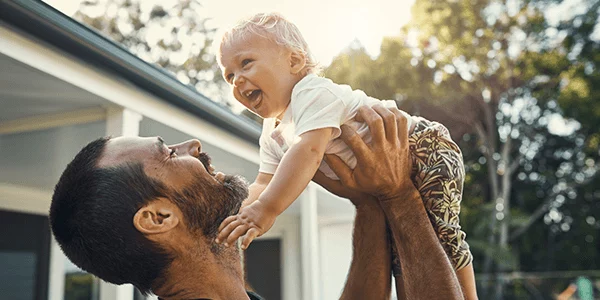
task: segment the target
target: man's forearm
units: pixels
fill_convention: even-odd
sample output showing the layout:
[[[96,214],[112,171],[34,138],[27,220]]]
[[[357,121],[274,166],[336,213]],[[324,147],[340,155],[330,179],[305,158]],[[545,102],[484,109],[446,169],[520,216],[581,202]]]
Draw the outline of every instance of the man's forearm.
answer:
[[[354,225],[353,244],[353,256],[346,284],[340,299],[389,299],[391,288],[391,260],[390,245],[386,230],[385,215],[377,203],[367,205],[363,205],[357,208],[356,216]]]
[[[402,275],[407,299],[464,299],[455,273],[437,237],[429,220],[418,191],[413,187],[408,187],[406,192],[394,198],[381,201],[381,205],[386,216],[401,262]]]

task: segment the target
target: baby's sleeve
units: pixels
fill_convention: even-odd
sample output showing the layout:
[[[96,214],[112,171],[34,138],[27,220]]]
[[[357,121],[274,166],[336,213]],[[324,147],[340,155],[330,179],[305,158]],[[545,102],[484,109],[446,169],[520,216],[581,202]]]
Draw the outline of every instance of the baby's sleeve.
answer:
[[[259,153],[260,162],[259,167],[259,172],[269,174],[274,174],[280,162],[280,159],[272,147],[272,144],[268,142],[266,136],[262,135],[259,140],[259,144],[260,148]]]
[[[298,136],[308,131],[325,128],[333,128],[331,140],[339,137],[341,131],[340,127],[344,119],[346,112],[346,106],[343,101],[327,88],[323,87],[317,87],[309,89],[304,89],[295,94],[292,103],[292,114],[295,125],[295,135]]]
[[[455,270],[459,270],[470,264],[473,258],[466,240],[466,234],[461,229],[459,222],[460,207],[462,198],[465,172],[462,154],[459,147],[451,138],[447,129],[439,123],[422,120],[417,125],[413,133],[409,138],[410,149],[413,155],[413,162],[414,182],[421,196],[430,219],[438,237]]]

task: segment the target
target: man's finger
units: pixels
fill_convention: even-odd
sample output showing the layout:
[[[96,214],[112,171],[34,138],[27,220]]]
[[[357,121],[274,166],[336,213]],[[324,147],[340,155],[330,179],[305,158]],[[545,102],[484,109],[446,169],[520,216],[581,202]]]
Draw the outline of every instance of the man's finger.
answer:
[[[220,230],[216,239],[218,243],[225,241],[233,230],[237,228],[242,222],[238,219],[237,218],[233,221],[232,221]]]
[[[325,161],[333,171],[340,179],[338,183],[337,189],[342,192],[343,188],[342,185],[349,185],[352,181],[352,169],[340,158],[337,155],[327,154],[324,157]],[[343,184],[339,184],[340,181]]]
[[[372,108],[367,106],[363,106],[359,109],[357,114],[361,116],[365,123],[368,125],[374,144],[381,143],[385,138],[385,130],[384,123],[382,117]]]
[[[352,151],[356,157],[358,161],[366,161],[366,156],[370,151],[369,147],[365,143],[361,137],[356,133],[356,131],[349,126],[345,125],[340,126],[342,132],[340,137]]]
[[[250,228],[243,239],[242,242],[241,248],[244,250],[246,250],[251,242],[259,235],[259,233],[258,229],[254,228]]]
[[[385,132],[386,139],[390,142],[396,143],[398,140],[398,126],[395,114],[387,108],[382,105],[378,104],[373,106],[373,109],[380,115],[382,119],[384,124]]]
[[[247,233],[248,231],[248,225],[244,224],[240,224],[242,225],[237,226],[229,235],[226,240],[226,245],[234,245],[235,241],[240,237]]]
[[[312,180],[324,188],[332,193],[337,194],[344,190],[339,180],[334,180],[332,179],[327,177],[323,172],[319,171],[317,171],[314,176]],[[324,157],[324,158],[327,163],[327,157],[328,153]]]
[[[391,111],[396,117],[398,139],[401,145],[408,145],[408,133],[410,129],[409,127],[408,129],[408,120],[405,114],[401,112],[398,108],[392,108]]]

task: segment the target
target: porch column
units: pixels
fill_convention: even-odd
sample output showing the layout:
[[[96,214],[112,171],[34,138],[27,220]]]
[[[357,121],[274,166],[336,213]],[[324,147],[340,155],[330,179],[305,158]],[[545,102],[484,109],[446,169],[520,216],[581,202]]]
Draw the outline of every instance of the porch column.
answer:
[[[142,118],[142,117],[139,113],[120,107],[107,107],[106,128],[106,135],[110,135],[114,137],[121,136],[139,136],[139,124]],[[131,284],[115,285],[102,281],[100,281],[99,296],[100,300],[133,300],[134,296],[134,288]]]
[[[314,183],[310,183],[301,197],[301,227],[302,271],[302,298],[306,300],[315,299],[320,299],[320,274],[319,251],[319,235],[318,226],[317,203],[317,188]]]
[[[138,113],[125,108],[119,107],[107,107],[106,128],[106,134],[114,137],[121,136],[139,136],[139,124],[142,118],[142,116]]]
[[[59,300],[64,299],[65,269],[65,265],[66,259],[53,235],[51,235],[50,252],[49,282],[48,287],[48,300]]]

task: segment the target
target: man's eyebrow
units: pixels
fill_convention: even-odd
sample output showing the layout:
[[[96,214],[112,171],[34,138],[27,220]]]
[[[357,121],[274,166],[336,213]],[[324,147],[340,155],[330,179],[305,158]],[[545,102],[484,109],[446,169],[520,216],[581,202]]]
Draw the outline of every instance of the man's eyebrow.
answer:
[[[157,136],[157,142],[155,144],[156,148],[158,152],[159,153],[163,153],[164,151],[163,149],[165,145],[165,141],[159,136]]]

